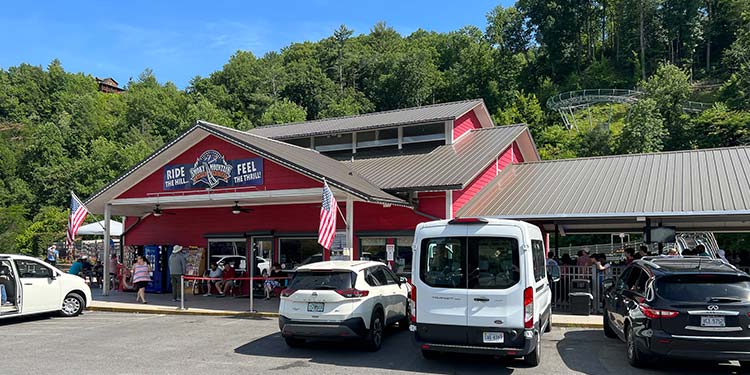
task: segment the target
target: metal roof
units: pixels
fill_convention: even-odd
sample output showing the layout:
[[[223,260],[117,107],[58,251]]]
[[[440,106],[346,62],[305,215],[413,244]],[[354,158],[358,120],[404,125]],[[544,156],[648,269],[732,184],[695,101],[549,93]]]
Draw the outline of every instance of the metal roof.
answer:
[[[344,132],[389,127],[407,124],[445,121],[456,119],[479,105],[483,105],[483,99],[469,100],[387,111],[351,116],[295,123],[263,126],[249,130],[248,133],[276,139],[285,139],[297,137],[330,134]]]
[[[461,189],[470,182],[483,170],[504,150],[528,128],[524,125],[499,126],[472,130],[463,136],[454,144],[440,146],[426,154],[409,155],[375,158],[343,162],[368,180],[385,190],[409,190],[438,188],[449,189]]]
[[[300,147],[283,142],[251,134],[238,130],[198,120],[197,126],[206,130],[210,133],[225,138],[233,139],[249,150],[261,156],[298,170],[304,174],[315,177],[321,180],[325,177],[330,185],[370,201],[381,203],[390,203],[400,205],[409,205],[405,201],[382,191],[379,187],[363,178],[353,171],[335,160],[310,149]]]
[[[504,170],[473,199],[459,210],[458,216],[474,216],[481,215],[532,220],[563,218],[678,216],[750,215],[750,147],[740,147],[560,160],[512,165]]]

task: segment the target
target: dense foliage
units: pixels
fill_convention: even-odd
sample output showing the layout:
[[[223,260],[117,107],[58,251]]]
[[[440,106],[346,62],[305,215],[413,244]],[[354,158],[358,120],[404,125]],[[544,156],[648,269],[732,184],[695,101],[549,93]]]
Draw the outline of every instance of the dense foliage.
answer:
[[[527,122],[544,158],[559,158],[746,144],[750,136],[750,4],[745,0],[518,0],[516,7],[490,9],[484,30],[471,25],[446,34],[419,30],[405,37],[381,22],[362,35],[342,26],[322,41],[293,44],[260,57],[248,51],[237,51],[222,68],[206,77],[195,77],[183,91],[171,83],[160,84],[149,70],[127,84],[127,92],[116,94],[99,93],[95,79],[87,74],[66,72],[56,59],[45,68],[24,64],[0,71],[0,250],[36,253],[52,238],[63,238],[66,207],[71,189],[85,198],[199,119],[243,129],[264,125],[362,113],[482,97],[498,125]],[[546,111],[542,104],[557,92],[587,88],[637,88],[646,92],[638,105],[590,109],[588,123],[572,131],[564,128],[558,114]],[[697,97],[721,103],[697,116],[682,112],[682,102]]]

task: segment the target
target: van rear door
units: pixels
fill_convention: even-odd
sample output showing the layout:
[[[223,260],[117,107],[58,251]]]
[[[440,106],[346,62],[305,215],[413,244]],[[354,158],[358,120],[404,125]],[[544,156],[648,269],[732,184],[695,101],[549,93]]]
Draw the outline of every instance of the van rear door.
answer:
[[[492,343],[493,339],[483,337],[484,331],[492,332],[481,327],[490,327],[497,331],[501,328],[523,328],[523,285],[521,272],[524,268],[519,246],[523,242],[521,228],[504,225],[470,226],[468,241],[468,262],[469,270],[467,300],[468,306],[468,327],[479,327],[469,331],[469,345],[480,345]]]

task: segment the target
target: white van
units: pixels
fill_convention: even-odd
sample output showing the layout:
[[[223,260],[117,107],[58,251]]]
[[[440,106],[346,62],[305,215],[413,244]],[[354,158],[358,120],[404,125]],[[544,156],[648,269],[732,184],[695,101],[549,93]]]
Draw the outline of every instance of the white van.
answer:
[[[416,227],[412,268],[412,312],[410,330],[414,332],[425,358],[434,358],[441,352],[456,352],[521,357],[531,366],[539,365],[541,350],[541,333],[551,330],[551,292],[546,272],[545,246],[539,227],[524,222],[489,218],[458,218],[422,223]]]

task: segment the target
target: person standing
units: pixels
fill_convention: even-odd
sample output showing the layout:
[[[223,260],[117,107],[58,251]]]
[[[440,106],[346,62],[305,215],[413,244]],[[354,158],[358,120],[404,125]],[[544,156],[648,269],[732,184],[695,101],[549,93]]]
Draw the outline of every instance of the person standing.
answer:
[[[55,244],[52,244],[47,250],[47,255],[46,259],[49,264],[56,267],[56,263],[59,257],[59,252],[57,249]]]
[[[136,262],[133,267],[133,275],[132,279],[134,287],[137,292],[136,302],[140,301],[144,304],[148,303],[145,299],[145,289],[148,284],[151,280],[150,271],[150,266],[146,262],[144,256],[138,256]]]
[[[179,245],[175,245],[169,259],[169,265],[173,297],[173,301],[180,302],[180,289],[183,287],[181,278],[185,273],[187,262],[185,254],[183,252],[183,247]]]

